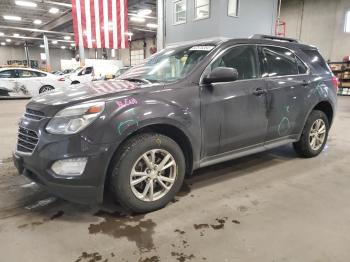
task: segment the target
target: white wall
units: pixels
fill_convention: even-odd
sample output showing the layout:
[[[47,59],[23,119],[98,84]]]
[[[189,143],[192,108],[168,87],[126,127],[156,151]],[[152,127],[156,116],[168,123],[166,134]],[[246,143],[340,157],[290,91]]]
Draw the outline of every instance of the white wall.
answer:
[[[25,54],[24,47],[20,46],[0,46],[0,65],[6,65],[8,60],[26,60]],[[74,52],[70,50],[66,50],[50,48],[50,57],[52,70],[60,70],[61,65],[60,64],[61,59],[69,59],[74,57]],[[29,54],[30,60],[37,60],[40,66],[41,59],[40,57],[40,53],[44,53],[44,49],[37,47],[29,47]]]
[[[350,0],[282,0],[281,16],[282,20],[286,21],[286,36],[299,39],[305,43],[317,46],[324,57],[333,61],[342,61],[343,56],[350,55],[350,34],[344,32],[344,24],[346,11],[350,10]]]

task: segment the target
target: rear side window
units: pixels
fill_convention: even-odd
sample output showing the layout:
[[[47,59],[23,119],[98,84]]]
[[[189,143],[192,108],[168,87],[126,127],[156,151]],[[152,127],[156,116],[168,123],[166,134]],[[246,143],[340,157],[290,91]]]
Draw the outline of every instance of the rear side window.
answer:
[[[309,61],[310,63],[315,69],[318,73],[325,73],[329,74],[330,72],[330,70],[327,64],[323,58],[318,51],[319,50],[314,49],[310,49],[308,50],[303,50],[304,53],[309,57]]]
[[[299,74],[298,66],[297,63],[295,55],[289,50],[284,48],[274,47],[263,47],[263,53],[264,51],[267,67],[268,73],[263,75],[266,77],[267,76],[271,77],[278,76],[295,75]]]
[[[306,74],[308,70],[307,66],[297,57],[296,57],[298,68],[299,75],[300,74]]]

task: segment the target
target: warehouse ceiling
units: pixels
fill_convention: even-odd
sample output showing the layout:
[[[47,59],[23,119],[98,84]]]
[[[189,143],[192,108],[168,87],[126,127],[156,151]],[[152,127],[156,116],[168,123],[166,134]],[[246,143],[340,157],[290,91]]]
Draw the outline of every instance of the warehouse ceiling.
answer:
[[[71,0],[57,0],[53,1],[45,0],[0,0],[0,42],[4,45],[23,45],[26,40],[29,45],[42,45],[43,32],[36,32],[35,29],[50,31],[44,33],[51,39],[50,44],[51,48],[64,46],[71,49],[71,44],[73,40],[72,32],[73,34],[71,7]],[[157,20],[156,0],[128,0],[129,30],[133,35],[131,37],[132,41],[156,36],[156,29],[147,27],[147,23],[156,24]],[[133,18],[142,9],[148,9],[153,10],[151,14],[145,16],[145,22],[135,22]],[[58,44],[53,44],[51,40],[58,40]],[[56,32],[67,33],[65,34],[60,34]],[[19,29],[29,29],[25,31]]]

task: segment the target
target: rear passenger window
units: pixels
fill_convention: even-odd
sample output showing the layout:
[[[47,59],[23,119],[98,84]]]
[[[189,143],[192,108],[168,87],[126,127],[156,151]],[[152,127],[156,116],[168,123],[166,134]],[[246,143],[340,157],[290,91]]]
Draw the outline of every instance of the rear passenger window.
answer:
[[[307,50],[303,50],[303,51],[309,58],[312,65],[318,72],[319,73],[330,73],[330,70],[327,64],[323,58],[318,51],[319,50],[314,49],[311,49]]]
[[[265,76],[274,77],[272,76],[277,76],[296,75],[299,73],[298,68],[297,61],[296,63],[295,55],[290,51],[288,49],[276,47],[263,47],[263,51],[265,55],[268,69],[268,73],[263,76]]]
[[[221,57],[214,62],[211,66],[211,70],[218,67],[226,67],[235,68],[238,72],[238,79],[241,80],[248,79],[252,79],[260,77],[260,73],[258,65],[259,65],[257,55],[257,51],[256,46],[252,46],[246,45],[248,46],[240,46],[234,47],[230,49]]]

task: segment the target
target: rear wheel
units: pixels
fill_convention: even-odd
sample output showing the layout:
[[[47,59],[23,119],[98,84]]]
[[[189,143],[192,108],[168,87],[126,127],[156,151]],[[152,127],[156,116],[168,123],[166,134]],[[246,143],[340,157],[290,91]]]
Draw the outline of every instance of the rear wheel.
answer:
[[[78,81],[73,81],[71,84],[71,85],[80,84],[80,82]]]
[[[328,136],[329,128],[329,124],[328,119],[324,112],[317,110],[311,111],[311,113],[304,127],[301,137],[299,141],[293,144],[295,150],[300,156],[308,158],[318,156],[324,148],[326,144]]]
[[[53,90],[54,90],[54,87],[47,85],[43,86],[42,86],[39,91],[39,94]]]
[[[182,186],[185,173],[185,160],[182,150],[176,142],[167,136],[153,133],[149,134],[141,134],[132,138],[125,143],[119,155],[115,159],[110,181],[112,192],[116,200],[129,210],[139,213],[148,212],[161,208],[173,199]]]

